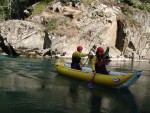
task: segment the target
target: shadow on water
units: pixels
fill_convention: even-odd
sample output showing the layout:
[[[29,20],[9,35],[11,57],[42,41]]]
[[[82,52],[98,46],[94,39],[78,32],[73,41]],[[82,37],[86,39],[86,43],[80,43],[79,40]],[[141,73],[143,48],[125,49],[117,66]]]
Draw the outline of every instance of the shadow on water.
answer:
[[[98,87],[93,89],[89,89],[86,87],[82,85],[84,91],[89,94],[88,100],[89,108],[89,113],[122,113],[139,113],[138,111],[138,107],[136,103],[135,98],[131,91],[127,88],[121,89],[116,89],[100,87],[98,89]],[[76,102],[79,98],[80,93],[80,89],[81,89],[79,84],[75,81],[70,83],[69,91],[70,93],[70,97],[71,97],[73,102]]]
[[[93,90],[89,91],[91,92],[91,112],[89,113],[118,113],[122,110],[124,110],[120,113],[138,113],[138,109],[135,101],[134,96],[130,91],[131,90],[125,89],[120,90],[104,89],[100,89],[98,90]]]
[[[0,112],[5,113],[57,113],[138,113],[138,109],[136,103],[134,99],[134,95],[129,91],[131,90],[125,89],[119,90],[102,88],[89,90],[89,89],[85,87],[80,85],[77,81],[72,81],[72,80],[68,82],[64,79],[65,85],[61,83],[61,82],[58,77],[58,82],[60,82],[60,85],[58,83],[52,84],[51,85],[48,81],[46,82],[45,80],[40,82],[40,87],[38,87],[34,88],[32,85],[32,88],[18,89],[13,90],[0,89],[0,100],[1,98],[0,107]]]

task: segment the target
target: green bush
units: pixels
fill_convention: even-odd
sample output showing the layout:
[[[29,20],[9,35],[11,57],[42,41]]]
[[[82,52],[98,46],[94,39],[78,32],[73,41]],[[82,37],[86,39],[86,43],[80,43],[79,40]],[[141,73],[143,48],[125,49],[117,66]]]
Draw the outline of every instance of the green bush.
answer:
[[[81,0],[82,3],[83,1],[83,3],[88,5],[92,3],[92,2],[96,0]]]
[[[142,2],[146,3],[150,3],[150,0],[139,0]]]
[[[131,10],[127,7],[123,7],[122,10],[122,12],[125,12],[123,13],[129,17],[132,17],[133,15],[133,11]]]
[[[139,5],[138,4],[138,8],[142,10],[146,10],[146,11],[150,12],[150,5],[143,3]]]
[[[150,7],[149,6],[146,8],[149,13],[150,11]]]
[[[120,0],[121,3],[125,3],[131,6],[135,4],[136,1],[134,0]]]
[[[54,18],[50,20],[47,27],[49,31],[50,30],[56,30],[57,28],[57,20]]]
[[[38,13],[44,9],[47,4],[43,2],[40,2],[36,4],[34,9],[32,13],[32,15],[34,15]]]
[[[146,3],[150,3],[150,0],[139,0],[141,1],[140,5],[137,1],[138,0],[120,0],[121,3],[124,3],[134,7],[134,8],[138,8],[142,10],[144,10],[150,12],[150,5]]]

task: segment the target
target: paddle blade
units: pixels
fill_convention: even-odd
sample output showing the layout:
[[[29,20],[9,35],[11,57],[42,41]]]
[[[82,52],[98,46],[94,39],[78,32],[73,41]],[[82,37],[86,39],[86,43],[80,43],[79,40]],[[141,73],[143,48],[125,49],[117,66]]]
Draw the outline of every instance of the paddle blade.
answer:
[[[88,81],[87,86],[88,88],[92,89],[94,86],[94,80],[92,79]]]

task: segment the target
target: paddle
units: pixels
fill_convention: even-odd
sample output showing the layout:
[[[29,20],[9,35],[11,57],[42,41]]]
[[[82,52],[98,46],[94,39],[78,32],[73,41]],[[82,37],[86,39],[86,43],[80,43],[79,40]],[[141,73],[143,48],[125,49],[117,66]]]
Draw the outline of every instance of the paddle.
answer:
[[[94,83],[94,79],[96,75],[95,71],[94,73],[93,71],[93,76],[91,80],[89,80],[87,85],[89,89],[90,88],[93,88]],[[106,60],[108,60],[107,58]]]
[[[82,63],[82,67],[86,64],[89,59],[88,57],[87,59],[84,63],[83,65]]]
[[[87,85],[89,89],[90,88],[93,88],[94,80],[96,74],[97,73],[93,72],[93,76],[91,80],[89,80]],[[105,56],[105,60],[107,61],[111,61],[109,59],[109,56]],[[109,48],[107,48],[106,52],[109,52]],[[103,57],[104,57],[104,56],[103,55]]]
[[[93,75],[92,79],[88,81],[87,86],[87,87],[91,89],[92,88],[93,88],[94,83],[94,79],[96,75],[96,73],[93,73]]]
[[[94,50],[90,49],[87,60],[82,64],[82,68],[88,61],[89,60],[93,58],[93,54],[90,53]]]

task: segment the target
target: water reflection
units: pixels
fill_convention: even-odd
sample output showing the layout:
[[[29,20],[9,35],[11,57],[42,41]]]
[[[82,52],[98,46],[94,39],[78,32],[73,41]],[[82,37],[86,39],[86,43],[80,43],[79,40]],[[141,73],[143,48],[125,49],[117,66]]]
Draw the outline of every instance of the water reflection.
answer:
[[[101,111],[102,97],[100,95],[96,95],[92,89],[91,91],[91,95],[92,93],[91,98],[91,103],[90,101],[91,105],[91,109],[90,113],[103,113]]]
[[[128,72],[136,70],[144,70],[143,74],[137,82],[132,86],[127,89],[123,89],[119,90],[106,88],[100,86],[90,90],[86,87],[86,83],[85,82],[65,77],[62,75],[57,73],[54,67],[55,59],[49,60],[18,58],[0,57],[0,67],[1,71],[0,76],[0,113],[150,113],[149,104],[150,95],[149,92],[150,87],[149,83],[150,79],[149,73],[150,73],[150,63],[135,62],[131,65],[130,62],[122,62],[112,61],[108,66],[109,70],[120,71],[126,71]]]
[[[89,103],[84,103],[89,105],[89,110],[85,113],[120,113],[118,112],[125,113],[139,113],[138,107],[133,94],[130,90],[131,89],[126,88],[118,90],[119,89],[114,89],[99,87],[92,89],[88,89],[83,86],[79,85],[79,83],[75,81],[70,81],[69,94],[69,95],[71,98],[71,102],[75,104],[75,103],[77,104],[80,99],[81,99],[81,94],[79,93],[85,93],[84,97],[87,97],[82,100]],[[81,92],[81,87],[83,87],[82,91]]]
[[[121,113],[138,113],[138,109],[134,96],[130,91],[129,89],[116,90],[108,89],[101,89],[97,90],[93,89],[94,90],[90,90],[91,94],[90,100],[91,108],[90,113],[116,113],[121,111]]]
[[[78,94],[79,90],[78,92],[79,88],[79,83],[75,82],[77,81],[72,81],[70,84],[69,90],[70,96],[72,99],[73,103],[76,103],[78,99]]]
[[[97,89],[89,90],[88,90],[84,88],[83,89],[78,87],[74,89],[70,89],[70,87],[68,87],[70,95],[66,95],[68,91],[67,88],[61,89],[58,85],[57,87],[41,89],[29,89],[25,91],[0,91],[0,97],[1,101],[0,103],[1,107],[1,112],[5,113],[5,111],[10,112],[14,111],[16,113],[22,112],[23,113],[32,113],[31,111],[38,113],[45,111],[44,113],[51,113],[49,112],[56,113],[83,113],[84,110],[85,112],[86,113],[138,113],[138,109],[132,93],[128,90],[123,90],[119,91],[108,89],[103,89],[95,90]],[[6,108],[9,106],[9,109]]]

